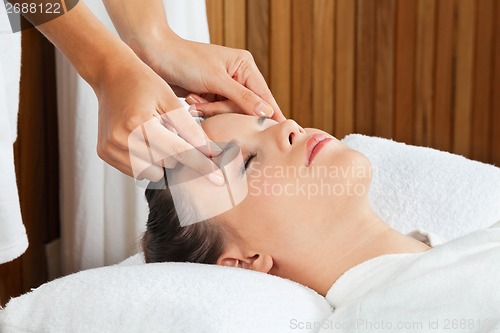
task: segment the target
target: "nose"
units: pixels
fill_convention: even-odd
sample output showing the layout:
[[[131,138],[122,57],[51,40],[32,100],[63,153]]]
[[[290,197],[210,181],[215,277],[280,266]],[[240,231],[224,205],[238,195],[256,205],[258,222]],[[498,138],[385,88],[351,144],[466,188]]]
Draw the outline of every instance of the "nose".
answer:
[[[285,152],[289,152],[292,147],[299,141],[297,140],[300,136],[305,134],[304,129],[297,124],[294,120],[289,119],[284,121],[279,124],[278,143],[280,150]]]

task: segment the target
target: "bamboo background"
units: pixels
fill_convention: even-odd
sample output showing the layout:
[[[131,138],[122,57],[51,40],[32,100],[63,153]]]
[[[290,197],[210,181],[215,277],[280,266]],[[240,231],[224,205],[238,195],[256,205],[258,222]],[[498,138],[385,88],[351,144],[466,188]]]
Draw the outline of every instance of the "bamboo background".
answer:
[[[412,144],[432,147],[460,154],[478,160],[500,165],[500,1],[491,0],[206,0],[212,42],[231,47],[248,49],[253,55],[285,115],[294,119],[303,126],[320,128],[341,138],[350,132],[384,137]]]

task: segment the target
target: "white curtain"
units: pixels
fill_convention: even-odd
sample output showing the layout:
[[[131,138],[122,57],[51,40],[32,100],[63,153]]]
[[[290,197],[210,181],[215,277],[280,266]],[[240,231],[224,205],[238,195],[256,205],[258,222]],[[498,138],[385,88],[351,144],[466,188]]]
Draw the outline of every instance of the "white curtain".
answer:
[[[122,174],[99,159],[96,152],[97,136],[97,117],[98,107],[96,98],[90,86],[79,76],[71,65],[61,54],[57,54],[57,77],[59,120],[60,166],[62,263],[63,275],[85,269],[114,264],[137,252],[141,234],[144,230],[147,216],[147,207],[144,195],[144,189],[136,186],[133,179]],[[205,0],[163,0],[170,27],[183,38],[205,42],[209,42]],[[116,33],[101,0],[84,0],[86,4],[101,21],[111,30]]]

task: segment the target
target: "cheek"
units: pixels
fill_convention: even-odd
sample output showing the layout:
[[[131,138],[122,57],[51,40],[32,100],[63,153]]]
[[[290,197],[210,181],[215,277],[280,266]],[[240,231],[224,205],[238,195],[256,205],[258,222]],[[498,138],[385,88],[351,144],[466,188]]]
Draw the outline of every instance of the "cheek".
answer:
[[[367,185],[371,182],[371,178],[372,172],[371,165],[367,157],[359,152],[355,150],[350,149],[346,149],[341,156],[338,161],[334,166],[332,170],[336,177],[336,181],[344,184],[349,182],[353,184]]]
[[[311,216],[311,209],[314,211],[319,210],[317,200],[309,195],[307,185],[300,178],[292,177],[288,177],[285,172],[276,167],[271,168],[264,168],[257,172],[253,172],[249,177],[248,188],[249,190],[248,195],[244,202],[246,213],[259,216],[261,221],[265,223],[265,227],[268,233],[273,234],[279,239],[286,239],[291,234],[298,230],[298,227]]]
[[[370,162],[366,156],[352,149],[345,149],[342,153],[335,156],[332,160],[326,176],[322,178],[322,185],[324,189],[329,191],[329,197],[335,200],[340,198],[349,199],[360,197],[367,197],[370,186],[372,172]]]
[[[251,200],[256,202],[263,207],[284,207],[291,197],[294,197],[296,193],[295,188],[296,180],[287,176],[285,166],[274,166],[254,163],[256,164],[247,175],[249,194]]]

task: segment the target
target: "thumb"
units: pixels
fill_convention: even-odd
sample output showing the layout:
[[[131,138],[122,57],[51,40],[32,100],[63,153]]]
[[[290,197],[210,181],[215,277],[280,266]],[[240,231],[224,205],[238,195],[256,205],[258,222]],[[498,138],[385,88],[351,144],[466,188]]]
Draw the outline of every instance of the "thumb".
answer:
[[[239,107],[242,112],[251,115],[255,115],[261,117],[272,117],[274,113],[273,108],[255,93],[230,77],[226,75],[226,79],[221,82],[221,87],[225,87],[223,91],[218,92],[218,94],[223,95]]]

